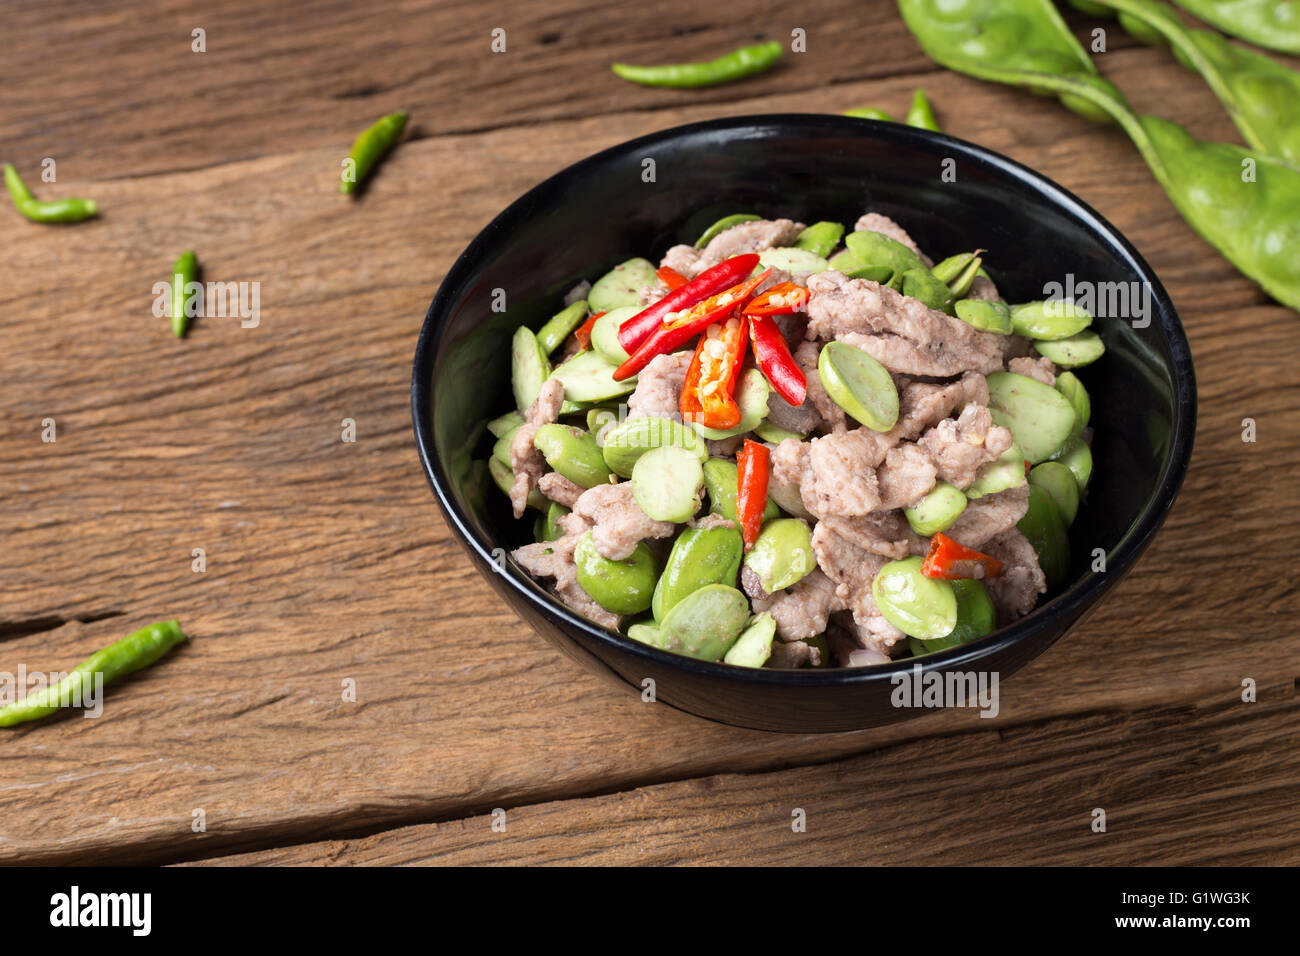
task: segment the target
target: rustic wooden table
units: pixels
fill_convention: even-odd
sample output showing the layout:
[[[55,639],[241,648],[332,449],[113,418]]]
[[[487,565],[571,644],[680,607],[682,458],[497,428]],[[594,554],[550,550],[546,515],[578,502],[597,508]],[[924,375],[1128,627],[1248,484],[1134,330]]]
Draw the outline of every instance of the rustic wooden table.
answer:
[[[93,195],[103,217],[71,228],[31,225],[3,204],[0,346],[0,669],[61,669],[135,627],[176,615],[193,639],[169,659],[115,689],[103,720],[66,716],[6,731],[0,743],[0,862],[479,863],[1176,863],[1300,861],[1295,544],[1300,456],[1300,318],[1266,299],[1185,226],[1122,136],[1037,98],[937,70],[913,42],[890,1],[741,2],[724,9],[678,0],[260,4],[255,0],[120,5],[29,0],[8,7],[0,72],[0,149],[44,196]],[[1085,623],[1005,686],[996,720],[949,712],[878,731],[829,736],[775,736],[709,724],[620,692],[561,657],[520,622],[479,577],[440,520],[416,458],[407,407],[410,361],[421,318],[444,271],[479,228],[527,187],[599,148],[689,120],[775,111],[837,112],[868,103],[901,112],[916,85],[927,88],[947,131],[1015,157],[1075,191],[1127,234],[1160,274],[1180,310],[1196,356],[1201,402],[1195,458],[1177,506],[1147,555]],[[1208,138],[1237,138],[1211,94],[1162,50],[1139,47],[1108,23],[1108,52],[1096,59],[1139,108],[1166,114]],[[802,26],[810,50],[745,83],[691,92],[638,88],[612,77],[608,63],[702,58]],[[153,287],[183,248],[197,249],[207,279],[261,283],[261,325],[205,318],[180,342],[152,315]],[[402,105],[412,111],[411,133],[357,203],[337,195],[338,164],[359,128]],[[57,160],[57,183],[40,183],[42,158]],[[507,52],[490,52],[493,29],[506,30]],[[342,419],[356,420],[356,443],[341,442]],[[1108,812],[1106,833],[1091,830],[1094,807]],[[793,809],[807,811],[807,833],[792,832]],[[1257,422],[1258,441],[1242,442],[1242,419]],[[1100,22],[1070,14],[1081,37]],[[1245,678],[1257,683],[1257,702],[1241,701]]]

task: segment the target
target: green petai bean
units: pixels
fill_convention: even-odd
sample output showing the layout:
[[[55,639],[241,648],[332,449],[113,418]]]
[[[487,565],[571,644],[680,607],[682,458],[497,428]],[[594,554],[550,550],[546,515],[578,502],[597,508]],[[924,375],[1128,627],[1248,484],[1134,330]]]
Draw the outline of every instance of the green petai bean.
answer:
[[[1046,0],[975,0],[956,7],[938,0],[899,0],[908,25],[928,54],[944,66],[987,80],[1054,93],[1074,109],[1081,105],[1118,123],[1132,141],[1184,219],[1231,262],[1278,301],[1300,311],[1300,258],[1294,254],[1300,239],[1300,169],[1276,157],[1254,154],[1239,146],[1195,140],[1182,126],[1156,116],[1136,114],[1115,87],[1095,75],[1089,59]],[[1008,49],[1028,33],[1053,33],[1067,51],[1054,64],[1044,60],[1029,70],[1022,54],[1009,55]],[[1017,24],[1015,35],[995,50],[989,49],[987,23],[990,17],[1010,18]]]
[[[1069,543],[1063,516],[1051,495],[1039,485],[1030,484],[1029,489],[1029,505],[1025,516],[1017,523],[1017,527],[1034,548],[1047,581],[1048,589],[1054,589],[1063,585],[1069,577]]]
[[[1300,74],[1262,54],[1234,44],[1215,31],[1189,29],[1169,7],[1154,0],[1102,0],[1104,5],[1120,12],[1120,23],[1128,32],[1168,42],[1185,65],[1200,74],[1226,109],[1248,144],[1265,153],[1300,164]],[[1297,30],[1300,31],[1300,2],[1293,6]]]
[[[383,117],[357,137],[344,164],[341,180],[340,191],[344,194],[352,194],[369,175],[385,155],[395,146],[406,126],[408,114],[402,110]]]
[[[763,591],[768,594],[792,586],[800,581],[817,566],[811,542],[811,532],[806,522],[796,518],[777,518],[764,524],[754,545],[744,558],[744,565],[757,575]]]
[[[1200,19],[1217,27],[1224,32],[1267,48],[1300,55],[1300,2],[1296,0],[1171,0],[1176,4]]]
[[[704,483],[702,465],[697,455],[686,449],[674,446],[664,446],[647,452],[639,458],[633,468],[631,479],[633,496],[643,512],[654,520],[681,523],[692,518],[701,506],[700,492]]]
[[[514,474],[509,464],[503,464],[497,457],[492,457],[487,460],[488,470],[493,481],[504,495],[509,497],[514,481]],[[533,488],[528,495],[526,502],[527,506],[543,513],[547,511],[551,503],[538,488]]]
[[[1010,319],[1013,333],[1035,340],[1056,340],[1068,338],[1088,328],[1093,319],[1088,311],[1069,300],[1046,300],[1026,303],[1010,307]]]
[[[1086,330],[1060,340],[1036,341],[1034,345],[1036,350],[1055,364],[1067,369],[1082,367],[1092,363],[1101,358],[1105,351],[1104,343],[1098,334],[1090,330]]]
[[[965,497],[971,500],[1022,486],[1026,483],[1025,456],[1019,445],[1014,442],[1002,455],[982,467],[975,480],[964,490]]]
[[[666,615],[658,630],[659,648],[702,660],[719,661],[737,640],[750,619],[750,605],[745,595],[735,588],[722,584],[711,584],[694,591],[676,604]]]
[[[976,277],[983,274],[980,250],[972,253],[963,253],[952,256],[936,264],[931,271],[936,278],[945,283],[954,299],[959,299],[969,291]]]
[[[777,40],[765,43],[744,47],[710,61],[654,66],[637,66],[620,63],[612,64],[612,71],[622,78],[642,85],[662,87],[695,88],[730,82],[761,72],[771,67],[782,56],[782,46]]]
[[[874,358],[855,346],[833,340],[822,347],[818,361],[818,375],[825,390],[831,399],[849,415],[862,424],[875,431],[887,432],[896,424],[899,412],[899,402],[897,389],[888,371]]]
[[[708,528],[688,528],[679,535],[670,552],[654,592],[651,608],[655,620],[660,623],[669,611],[684,598],[702,587],[712,584],[735,586],[743,554],[743,542],[739,529],[723,527]]]
[[[923,560],[919,555],[884,565],[872,580],[872,594],[881,613],[889,622],[909,636],[924,640],[932,640],[948,636],[956,626],[958,611],[956,597],[950,583],[945,580],[926,577],[921,571]]]
[[[542,454],[552,469],[583,488],[590,488],[610,482],[611,473],[594,438],[584,430],[575,426],[554,423],[538,426],[532,443]]]
[[[96,674],[100,676],[103,685],[153,664],[186,638],[177,620],[170,620],[145,627],[98,651],[77,665],[56,683],[28,694],[24,699],[11,702],[0,708],[0,727],[6,727],[44,717],[75,703],[84,703],[98,691],[94,686]]]
[[[592,532],[587,532],[579,541],[574,552],[577,582],[592,599],[604,609],[616,614],[637,614],[650,607],[658,574],[657,563],[646,542],[640,542],[628,559],[615,561],[604,557],[595,548]]]
[[[620,263],[596,281],[589,292],[587,300],[591,312],[598,313],[629,306],[639,306],[641,289],[658,282],[655,266],[644,258],[633,258]]]
[[[1056,377],[1055,388],[1065,396],[1075,411],[1075,425],[1071,432],[1071,438],[1077,437],[1087,425],[1090,419],[1091,405],[1089,394],[1074,372],[1066,371],[1059,373]]]
[[[1086,488],[1091,476],[1093,461],[1091,450],[1089,446],[1081,437],[1076,436],[1069,439],[1057,452],[1052,455],[1050,460],[1058,461],[1070,469],[1080,489]]]
[[[955,303],[955,316],[978,330],[1005,335],[1012,334],[1011,312],[1009,307],[1003,302],[994,300],[974,299],[963,299]]]
[[[544,382],[551,374],[551,367],[547,355],[530,329],[521,326],[514,333],[511,350],[512,387],[517,409],[521,412],[526,412],[536,399]]]
[[[575,403],[590,402],[598,403],[617,398],[632,391],[636,385],[636,376],[620,381],[615,380],[613,376],[616,366],[607,361],[599,352],[588,350],[578,353],[554,368],[549,377],[560,380],[564,386],[566,401]]]
[[[930,308],[950,315],[954,314],[954,299],[951,290],[926,267],[922,266],[901,272],[901,290],[903,294],[920,301]]]
[[[618,333],[624,322],[641,311],[640,306],[625,306],[609,310],[597,318],[591,329],[591,348],[601,355],[606,361],[616,366],[622,364],[630,356],[618,340]]]
[[[768,415],[768,403],[771,390],[766,378],[760,369],[754,367],[742,372],[737,382],[734,396],[741,413],[741,419],[737,425],[728,429],[715,429],[694,422],[690,423],[694,431],[705,439],[718,440],[745,434],[753,430]]]
[[[65,223],[81,221],[95,217],[98,212],[96,201],[84,198],[70,198],[42,201],[34,198],[14,167],[6,162],[2,168],[5,183],[19,213],[31,221],[41,223]]]
[[[829,256],[839,243],[845,232],[843,225],[839,223],[826,221],[820,221],[809,226],[803,230],[795,240],[795,248],[807,251],[823,259]]]
[[[1057,461],[1046,461],[1033,467],[1028,476],[1028,484],[1042,488],[1053,499],[1067,528],[1073,523],[1078,510],[1080,488],[1073,474],[1067,466]]]
[[[584,322],[588,312],[586,300],[580,300],[572,304],[548,320],[536,333],[536,338],[540,347],[548,356],[556,350],[572,332]]]
[[[1061,392],[1030,377],[1010,372],[999,372],[987,376],[990,397],[988,405],[994,423],[1010,430],[1016,444],[1031,465],[1045,460],[1063,444],[1072,434],[1076,419],[1073,405]]]
[[[904,514],[911,528],[918,534],[929,536],[943,531],[950,527],[963,512],[967,504],[967,497],[961,490],[947,482],[941,480],[936,483],[934,488],[914,504],[904,509]]]
[[[654,449],[667,446],[684,448],[693,454],[703,463],[709,456],[706,443],[694,430],[670,419],[654,417],[642,417],[625,421],[606,432],[602,447],[602,453],[606,463],[615,474],[625,478],[631,477],[636,463],[646,453]]]
[[[973,579],[958,579],[949,582],[957,602],[957,620],[951,632],[946,636],[930,640],[922,640],[909,636],[908,643],[914,656],[920,656],[968,643],[992,633],[996,628],[996,610],[983,582]]]
[[[740,666],[758,668],[762,667],[770,657],[776,630],[776,621],[770,612],[762,612],[752,618],[750,622],[723,657],[724,663]]]

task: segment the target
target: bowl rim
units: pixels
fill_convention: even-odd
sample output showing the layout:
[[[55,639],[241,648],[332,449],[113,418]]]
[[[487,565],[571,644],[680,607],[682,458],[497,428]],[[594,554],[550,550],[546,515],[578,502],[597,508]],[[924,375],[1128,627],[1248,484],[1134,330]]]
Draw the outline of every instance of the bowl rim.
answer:
[[[548,195],[611,159],[676,139],[710,133],[730,133],[732,138],[752,139],[790,130],[849,133],[933,152],[936,146],[964,161],[1009,178],[1101,237],[1152,290],[1156,323],[1168,342],[1174,398],[1173,438],[1153,495],[1108,555],[1105,574],[1091,571],[1014,623],[976,641],[918,658],[905,658],[870,666],[797,669],[750,668],[698,660],[654,648],[603,628],[567,607],[524,571],[497,573],[516,593],[554,623],[580,630],[589,640],[650,664],[684,670],[696,676],[740,684],[819,687],[894,682],[895,675],[960,669],[1041,634],[1053,618],[1077,616],[1130,569],[1164,521],[1178,493],[1189,465],[1197,419],[1197,391],[1191,350],[1172,300],[1147,262],[1120,231],[1073,193],[1022,163],[994,151],[947,134],[868,119],[816,113],[780,113],[723,117],[666,128],[600,150],[553,174],[514,200],[479,232],[447,271],[426,313],[416,345],[411,382],[412,418],[420,461],[445,519],[482,567],[492,567],[494,543],[479,541],[455,500],[434,443],[432,425],[432,377],[439,339],[453,300],[460,292],[466,277],[497,236],[528,216]]]

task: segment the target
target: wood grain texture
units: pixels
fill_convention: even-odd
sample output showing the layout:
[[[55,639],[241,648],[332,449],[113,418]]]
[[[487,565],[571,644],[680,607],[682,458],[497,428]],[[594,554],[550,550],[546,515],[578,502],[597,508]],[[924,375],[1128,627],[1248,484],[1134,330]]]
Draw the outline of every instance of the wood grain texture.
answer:
[[[620,693],[551,652],[479,580],[438,516],[413,451],[407,393],[414,338],[439,278],[476,231],[527,187],[597,149],[673,124],[723,115],[904,105],[926,65],[889,5],[842,2],[809,6],[834,54],[792,61],[771,77],[694,94],[609,85],[602,72],[614,56],[651,61],[735,45],[734,31],[682,5],[683,34],[600,7],[510,6],[539,40],[495,60],[461,49],[491,17],[456,5],[397,5],[386,15],[340,3],[287,9],[222,4],[208,33],[221,68],[165,83],[180,67],[157,41],[192,20],[176,6],[107,11],[80,5],[19,7],[7,17],[7,34],[65,52],[89,42],[98,55],[53,57],[39,97],[21,95],[36,61],[32,42],[9,42],[0,67],[0,138],[29,173],[49,151],[60,157],[59,183],[37,187],[41,195],[93,194],[105,215],[78,227],[48,228],[0,214],[5,280],[0,286],[0,668],[58,669],[148,621],[178,615],[194,639],[166,662],[116,688],[99,720],[68,716],[0,737],[0,862],[172,861],[380,830],[720,774],[755,774],[875,753],[864,760],[951,762],[990,724],[967,713],[939,714],[883,731],[825,737],[780,737],[710,725]],[[1300,458],[1300,319],[1267,300],[1184,225],[1123,137],[1036,98],[938,71],[922,76],[946,129],[1032,165],[1084,198],[1130,237],[1169,286],[1192,341],[1202,398],[1196,452],[1182,495],[1149,553],[1083,625],[1004,687],[997,756],[1053,771],[1060,737],[1011,730],[1049,720],[1065,736],[1127,724],[1131,710],[1194,707],[1238,693],[1243,677],[1280,689],[1300,673],[1296,591],[1274,569],[1289,567],[1296,551],[1284,530],[1300,516],[1292,475]],[[153,287],[183,248],[197,248],[206,279],[261,283],[261,325],[201,318],[183,343],[150,313]],[[1117,46],[1102,63],[1108,75],[1207,137],[1232,138],[1229,122],[1163,51]],[[337,195],[338,161],[355,131],[395,102],[340,94],[378,84],[412,106],[420,135],[392,154],[359,203]],[[1055,837],[1050,831],[1022,842],[1024,860],[1051,858]],[[763,23],[776,5],[757,4],[727,22]],[[1293,851],[1281,838],[1258,846],[1277,861]],[[1258,421],[1259,441],[1241,442],[1242,418]],[[357,443],[340,441],[341,419],[356,420]],[[194,547],[207,550],[207,572],[190,571]],[[58,422],[58,441],[41,442],[43,418]],[[929,836],[943,845],[946,823],[929,816]],[[741,834],[718,858],[744,859]],[[342,700],[343,681],[356,681],[357,703]],[[205,811],[207,831],[191,831],[194,810]],[[1237,818],[1211,825],[1227,840]],[[178,101],[204,117],[177,116]]]
[[[444,865],[483,864],[674,865],[1193,865],[1294,864],[1300,857],[1295,837],[1300,811],[1291,796],[1300,766],[1300,703],[1290,694],[1276,700],[1142,711],[1122,718],[1094,715],[1014,729],[923,741],[837,762],[772,773],[705,777],[598,797],[527,806],[441,824],[395,829],[371,837],[284,847],[209,861],[223,865]],[[1105,832],[1092,830],[1097,808],[1105,812]],[[805,830],[794,829],[799,810]]]

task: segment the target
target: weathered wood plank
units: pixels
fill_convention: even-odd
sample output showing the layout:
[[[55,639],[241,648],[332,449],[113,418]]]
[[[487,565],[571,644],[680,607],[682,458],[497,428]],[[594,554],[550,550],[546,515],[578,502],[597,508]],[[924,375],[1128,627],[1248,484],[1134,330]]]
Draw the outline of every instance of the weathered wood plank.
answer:
[[[913,742],[852,759],[774,773],[718,775],[585,799],[500,809],[500,813],[393,830],[363,838],[290,846],[206,861],[218,865],[458,865],[499,864],[662,865],[1196,865],[1293,864],[1300,859],[1300,812],[1291,796],[1300,766],[1300,707],[1292,694],[1268,702],[1223,704],[1055,720],[1034,726]],[[1092,830],[1097,807],[1105,811],[1105,833]],[[798,811],[803,811],[804,832],[794,829]]]
[[[12,731],[0,749],[0,861],[169,860],[437,819],[698,775],[761,771],[861,753],[909,739],[987,726],[969,714],[945,714],[881,732],[820,738],[776,737],[708,725],[619,694],[550,652],[479,581],[438,519],[411,446],[406,389],[415,334],[437,280],[477,228],[523,189],[589,152],[651,130],[710,116],[810,108],[807,92],[767,95],[761,85],[728,102],[682,97],[669,107],[410,142],[394,154],[359,205],[336,195],[337,144],[324,144],[178,174],[60,182],[60,189],[96,195],[106,212],[101,221],[55,230],[0,216],[9,272],[0,288],[0,453],[5,547],[0,553],[0,625],[4,667],[58,668],[150,619],[179,615],[195,639],[170,660],[118,689],[101,720],[68,719]],[[1158,268],[1181,308],[1197,354],[1202,393],[1201,432],[1191,477],[1166,529],[1129,579],[1071,637],[1004,687],[1000,727],[1070,714],[1202,701],[1253,677],[1265,685],[1293,678],[1300,651],[1292,626],[1296,600],[1267,569],[1287,566],[1294,550],[1279,531],[1300,511],[1289,478],[1300,452],[1294,365],[1300,331],[1294,315],[1269,304],[1185,228],[1118,133],[1081,122],[1051,103],[949,74],[925,80],[950,130],[1018,157],[1072,188],[1119,225]],[[202,319],[182,344],[150,313],[151,287],[182,248],[197,248],[208,278],[262,283],[262,325]],[[915,80],[901,77],[819,89],[817,108],[906,103]],[[1175,68],[1140,50],[1112,53],[1114,77],[1157,86]],[[1240,418],[1257,418],[1260,442],[1240,442]],[[339,441],[343,417],[357,420],[357,444]],[[59,441],[42,444],[40,421],[58,420]],[[208,571],[191,572],[191,548],[207,549]],[[358,704],[341,702],[343,680],[357,681]],[[190,832],[196,808],[207,812],[207,833]]]

